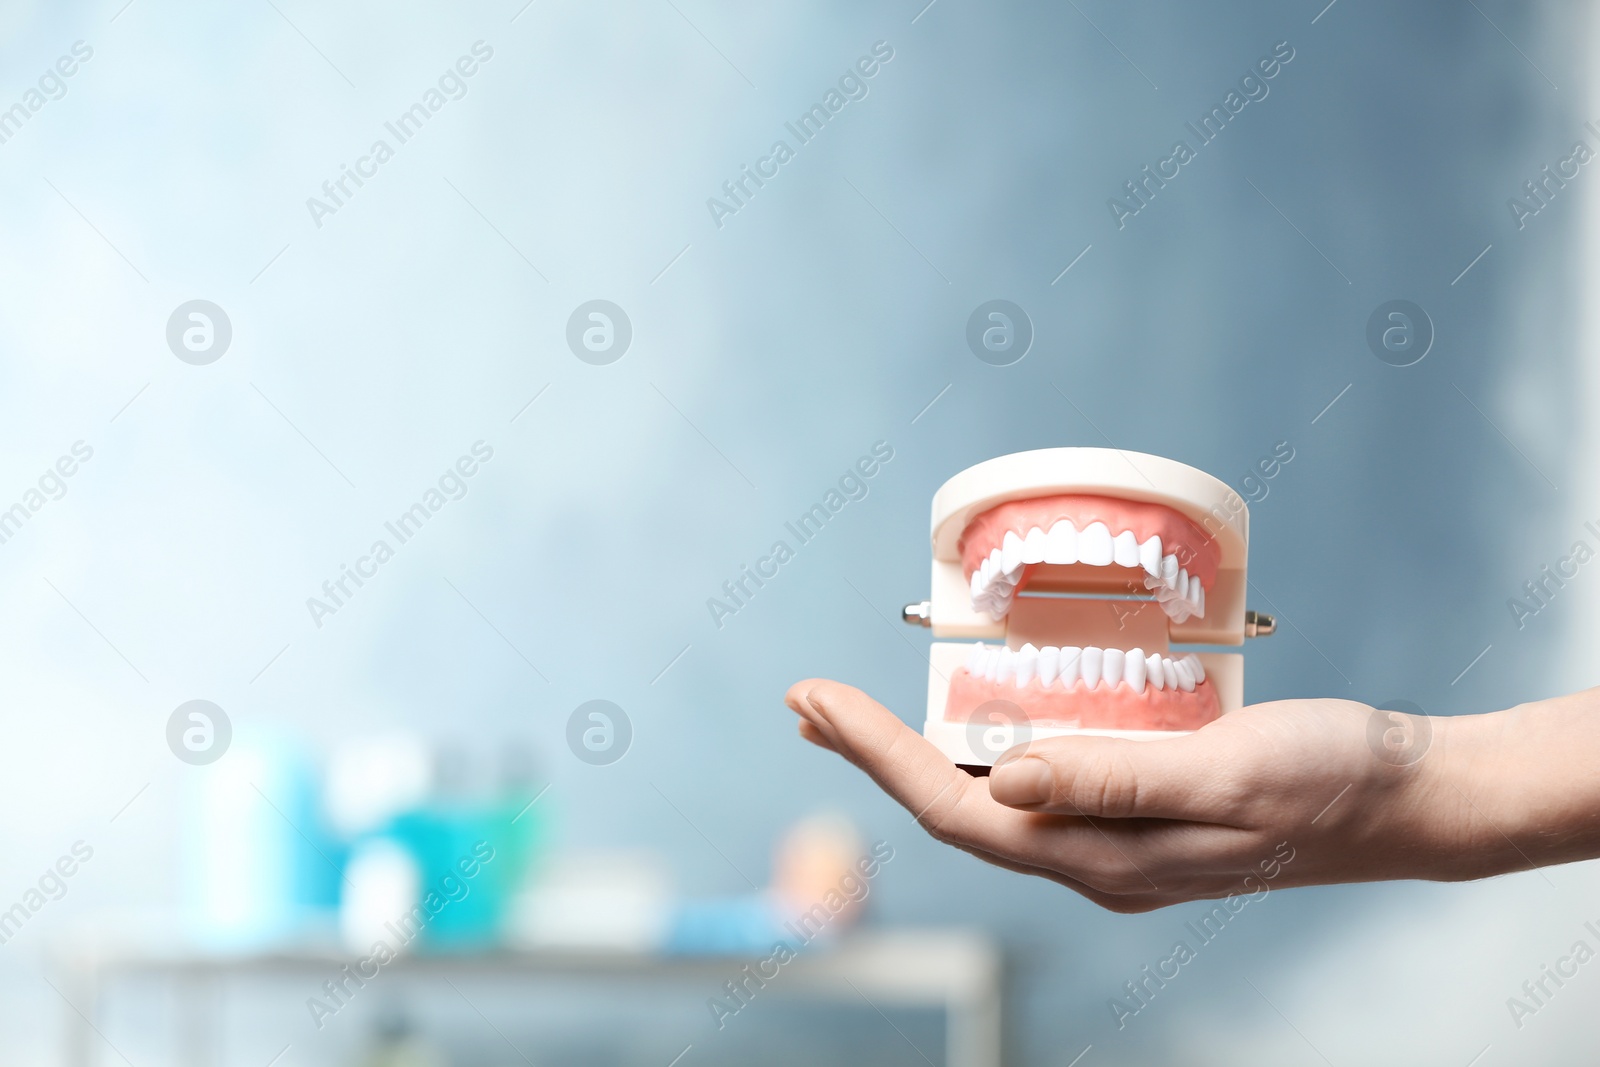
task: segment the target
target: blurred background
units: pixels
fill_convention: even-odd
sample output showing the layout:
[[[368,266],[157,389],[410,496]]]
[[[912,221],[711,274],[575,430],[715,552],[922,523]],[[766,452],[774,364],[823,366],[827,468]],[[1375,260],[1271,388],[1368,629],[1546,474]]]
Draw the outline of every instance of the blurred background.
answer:
[[[1507,1003],[1600,919],[1600,878],[1587,863],[1467,885],[1391,884],[1283,891],[1253,904],[1124,1026],[1109,1005],[1208,908],[1195,904],[1128,918],[938,845],[852,767],[799,741],[781,693],[802,676],[837,676],[921,722],[927,634],[899,623],[899,606],[927,595],[929,500],[940,482],[975,461],[1031,447],[1108,444],[1177,458],[1225,479],[1252,503],[1252,606],[1278,615],[1279,634],[1247,647],[1247,698],[1331,695],[1451,714],[1486,711],[1591,685],[1600,578],[1588,570],[1532,599],[1525,586],[1596,534],[1594,324],[1581,298],[1594,258],[1590,7],[1579,3],[1205,3],[585,4],[522,0],[426,5],[10,0],[0,13],[0,595],[0,1040],[6,1063],[305,1065],[984,1063],[1042,1064],[1586,1064],[1600,977],[1583,971],[1530,1017]],[[785,530],[873,451],[891,456],[816,537],[797,546]],[[1001,357],[968,343],[968,318],[992,299],[1011,301],[1030,343]],[[753,595],[724,592],[782,538],[795,553]],[[1194,150],[1174,178],[1130,192],[1182,139]],[[801,938],[782,925],[821,900],[828,910]],[[1228,121],[1209,141],[1189,129],[1217,107]]]

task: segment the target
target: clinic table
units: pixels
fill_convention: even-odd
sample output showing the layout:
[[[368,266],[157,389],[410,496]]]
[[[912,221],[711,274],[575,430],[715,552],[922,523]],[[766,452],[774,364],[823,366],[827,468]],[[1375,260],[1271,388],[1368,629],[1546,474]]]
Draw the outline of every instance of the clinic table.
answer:
[[[783,978],[769,987],[777,996],[860,1004],[863,999],[874,1008],[931,1008],[945,1011],[946,1063],[952,1067],[999,1067],[1001,1060],[1002,955],[993,941],[977,931],[893,928],[857,931],[835,945],[805,953],[783,967]],[[66,1001],[66,1065],[78,1067],[121,1061],[102,1033],[99,1022],[103,999],[119,980],[164,979],[180,983],[195,994],[178,996],[174,1062],[182,1067],[210,1067],[218,1061],[205,992],[219,989],[230,979],[301,974],[325,977],[351,958],[336,945],[241,954],[209,953],[97,941],[56,948],[53,970],[64,979],[58,990]],[[682,956],[595,950],[506,950],[477,953],[406,955],[385,966],[383,971],[435,977],[563,978],[717,985],[750,959],[730,956]],[[662,1064],[681,1052],[666,1048]]]

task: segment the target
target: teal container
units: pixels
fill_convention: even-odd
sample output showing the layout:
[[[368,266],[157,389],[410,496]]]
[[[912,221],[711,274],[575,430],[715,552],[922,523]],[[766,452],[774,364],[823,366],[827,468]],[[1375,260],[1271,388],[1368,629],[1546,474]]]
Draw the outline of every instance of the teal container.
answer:
[[[415,858],[420,876],[421,909],[429,916],[418,942],[421,950],[445,952],[483,950],[498,946],[512,900],[528,874],[545,837],[538,806],[527,807],[531,796],[512,798],[494,805],[456,804],[430,806],[395,817],[384,832]]]

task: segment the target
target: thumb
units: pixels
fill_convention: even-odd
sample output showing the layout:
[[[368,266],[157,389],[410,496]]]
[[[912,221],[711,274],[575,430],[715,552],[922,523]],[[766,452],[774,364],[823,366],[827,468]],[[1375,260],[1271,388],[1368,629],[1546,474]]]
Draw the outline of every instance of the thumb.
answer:
[[[991,797],[1002,804],[1032,811],[1113,818],[1149,817],[1225,823],[1236,817],[1244,798],[1238,795],[1237,752],[1222,751],[1201,732],[1181,737],[1143,740],[1089,736],[1071,736],[1032,741],[1006,752],[995,765],[988,779]]]

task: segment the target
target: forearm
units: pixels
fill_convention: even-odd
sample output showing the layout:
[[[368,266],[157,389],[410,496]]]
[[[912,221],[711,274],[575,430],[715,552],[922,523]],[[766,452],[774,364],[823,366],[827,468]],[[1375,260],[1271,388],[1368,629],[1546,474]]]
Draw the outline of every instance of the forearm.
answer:
[[[1420,767],[1430,808],[1440,817],[1434,831],[1419,836],[1434,848],[1455,850],[1455,860],[1441,857],[1441,878],[1475,878],[1540,866],[1600,857],[1600,688],[1523,705],[1495,713],[1433,720],[1440,733]]]

